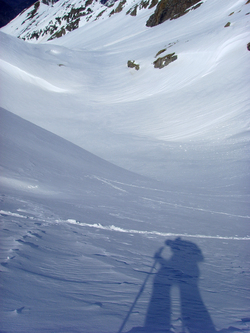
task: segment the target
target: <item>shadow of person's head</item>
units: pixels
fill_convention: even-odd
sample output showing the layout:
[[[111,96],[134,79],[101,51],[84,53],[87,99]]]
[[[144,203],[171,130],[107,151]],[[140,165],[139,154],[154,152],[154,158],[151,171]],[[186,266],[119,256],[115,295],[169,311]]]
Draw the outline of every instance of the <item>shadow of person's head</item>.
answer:
[[[188,261],[199,262],[203,261],[205,259],[204,258],[201,251],[197,245],[196,244],[189,241],[184,241],[179,237],[174,240],[167,240],[166,239],[165,244],[171,248],[174,257],[185,259],[188,259]]]

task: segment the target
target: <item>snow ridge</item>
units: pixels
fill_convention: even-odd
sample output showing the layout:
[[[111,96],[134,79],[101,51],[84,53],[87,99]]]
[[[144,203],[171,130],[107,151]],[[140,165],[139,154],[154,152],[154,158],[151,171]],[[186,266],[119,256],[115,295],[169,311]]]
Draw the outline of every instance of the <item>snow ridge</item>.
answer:
[[[145,231],[141,230],[125,229],[112,225],[108,226],[104,226],[101,224],[90,224],[77,221],[73,219],[68,219],[66,222],[73,224],[79,225],[85,227],[94,228],[104,230],[116,231],[117,232],[132,234],[140,234],[148,236],[155,235],[163,237],[178,237],[197,238],[212,239],[233,240],[245,240],[249,241],[250,240],[250,236],[243,237],[231,236],[223,236],[215,235],[217,236],[201,235],[194,235],[175,233],[167,233],[155,231]],[[62,223],[60,222],[64,222],[60,220],[56,222]]]

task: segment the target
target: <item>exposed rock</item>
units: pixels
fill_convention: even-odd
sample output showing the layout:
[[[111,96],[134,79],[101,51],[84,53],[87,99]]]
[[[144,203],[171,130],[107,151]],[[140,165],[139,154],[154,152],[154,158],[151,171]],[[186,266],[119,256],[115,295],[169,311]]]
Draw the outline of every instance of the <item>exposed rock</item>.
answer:
[[[62,27],[62,28],[52,35],[48,40],[52,40],[56,38],[59,38],[66,34],[66,31],[64,27]]]
[[[135,61],[128,60],[130,61],[127,62],[127,66],[130,68],[136,68],[134,69],[139,70],[140,68],[139,64],[135,64]]]
[[[126,13],[126,15],[130,14],[132,16],[136,16],[137,15],[137,11],[138,5],[137,3],[136,5],[130,8]]]
[[[133,10],[131,11],[130,15],[132,16],[136,16],[137,12],[137,7],[139,6],[135,6]]]
[[[146,9],[147,8],[149,4],[149,0],[142,0],[139,5],[139,8],[142,9],[142,8]]]
[[[87,6],[88,6],[93,2],[91,1],[87,1],[84,8],[82,5],[81,7],[77,8],[72,7],[70,11],[62,17],[62,20],[66,20],[67,23],[70,23],[74,21],[79,18],[79,17],[84,16],[90,13],[91,9],[89,7],[87,10]]]
[[[121,12],[126,2],[126,0],[121,0],[118,5],[114,10],[112,10],[109,16],[113,15],[113,14]]]
[[[158,0],[152,0],[150,5],[149,8],[150,9],[157,5],[158,4]]]
[[[248,51],[250,51],[250,43],[248,43],[247,46]]]
[[[81,6],[77,8],[68,6],[65,14],[61,17],[55,17],[55,19],[50,21],[49,24],[42,29],[33,31],[32,33],[27,33],[26,37],[21,37],[25,40],[35,39],[34,38],[38,40],[40,36],[50,35],[49,41],[60,37],[73,30],[79,28],[80,18],[84,16],[89,16],[93,12],[90,6],[94,0],[88,0],[85,2],[85,6]],[[36,15],[40,4],[39,1],[34,4],[34,9],[28,13],[29,17],[21,23],[24,25],[25,21]],[[53,4],[56,0],[49,0],[49,2]],[[101,12],[97,18],[102,14]]]
[[[126,0],[124,0],[120,1],[120,2],[116,8],[115,11],[115,13],[117,13],[121,12],[126,2]]]
[[[101,18],[102,14],[107,10],[105,9],[101,11],[97,16],[95,20],[97,20],[100,16]]]
[[[166,48],[163,49],[157,52],[157,55],[156,53],[155,58],[162,53],[166,51]]]
[[[40,3],[38,0],[34,5],[34,7],[32,11],[27,14],[27,20],[33,18],[37,12],[40,5]]]
[[[223,27],[228,27],[232,24],[230,22],[226,22],[228,23]]]
[[[59,0],[43,0],[41,1],[43,4],[50,5],[51,4],[52,5]]]
[[[101,4],[102,4],[108,7],[112,7],[117,0],[100,0]]]
[[[154,6],[158,3],[158,0],[152,0],[151,4],[150,5],[150,0],[141,0],[140,2],[132,6],[126,13],[127,15],[130,14],[132,16],[136,16],[137,14],[137,10],[146,9],[148,6],[148,8],[152,8]]]
[[[160,69],[166,66],[172,62],[176,60],[177,60],[177,55],[174,54],[176,53],[171,53],[173,54],[169,54],[163,57],[160,57],[156,60],[155,60],[153,64],[154,64],[154,68],[158,68]]]
[[[151,27],[158,25],[169,19],[175,19],[187,13],[191,7],[194,9],[198,8],[202,3],[200,0],[161,0],[158,4],[155,11],[153,15],[151,15],[146,24],[146,26]]]

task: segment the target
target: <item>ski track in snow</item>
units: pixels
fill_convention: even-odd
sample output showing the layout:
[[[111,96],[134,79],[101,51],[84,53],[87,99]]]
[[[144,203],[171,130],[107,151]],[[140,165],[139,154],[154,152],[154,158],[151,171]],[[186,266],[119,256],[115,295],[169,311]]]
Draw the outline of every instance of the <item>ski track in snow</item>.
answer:
[[[177,208],[182,208],[195,211],[199,211],[208,213],[213,214],[223,215],[227,216],[240,218],[245,219],[250,219],[250,215],[245,215],[233,214],[221,211],[215,211],[203,208],[201,208],[190,206],[167,202],[164,201],[151,199],[146,197],[142,197],[143,200],[146,200],[158,203],[161,205],[166,205],[171,206]],[[173,191],[165,191],[163,190],[146,187],[130,184],[114,181],[107,179],[95,176],[88,176],[89,178],[93,178],[98,180],[120,191],[128,193],[127,191],[119,187],[112,184],[112,183],[124,185],[130,187],[144,189],[152,191],[173,193]],[[176,192],[179,193],[186,194],[188,193],[182,192]]]
[[[101,181],[101,182],[106,184],[117,190],[121,191],[122,192],[126,192],[127,194],[127,191],[119,187],[112,184],[111,181],[110,181],[107,179],[95,176],[90,177],[98,180]]]
[[[177,207],[192,210],[197,211],[201,211],[213,214],[225,215],[228,216],[241,218],[246,219],[250,219],[250,216],[246,215],[247,216],[234,214],[224,212],[208,210],[208,209],[194,207],[171,203],[166,202],[152,199],[144,197],[142,198],[145,200],[146,200],[159,203],[159,204],[163,204],[168,205],[173,207]]]

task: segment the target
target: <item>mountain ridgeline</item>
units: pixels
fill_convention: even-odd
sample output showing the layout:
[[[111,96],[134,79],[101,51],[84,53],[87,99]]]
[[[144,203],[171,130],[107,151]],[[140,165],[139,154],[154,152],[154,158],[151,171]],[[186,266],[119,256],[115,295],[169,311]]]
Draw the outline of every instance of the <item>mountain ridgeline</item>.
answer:
[[[90,21],[95,21],[101,19],[107,19],[116,14],[124,11],[125,15],[129,15],[134,16],[138,15],[139,11],[148,10],[148,16],[145,21],[145,25],[149,27],[155,26],[169,19],[175,19],[185,14],[190,10],[198,8],[203,2],[199,0],[141,0],[135,3],[128,0],[122,0],[118,1],[112,0],[79,0],[73,3],[69,1],[41,0],[36,2],[31,6],[25,10],[13,21],[13,26],[10,22],[10,33],[23,40],[40,41],[52,40],[60,37],[74,30]],[[16,20],[21,23],[16,24]]]

